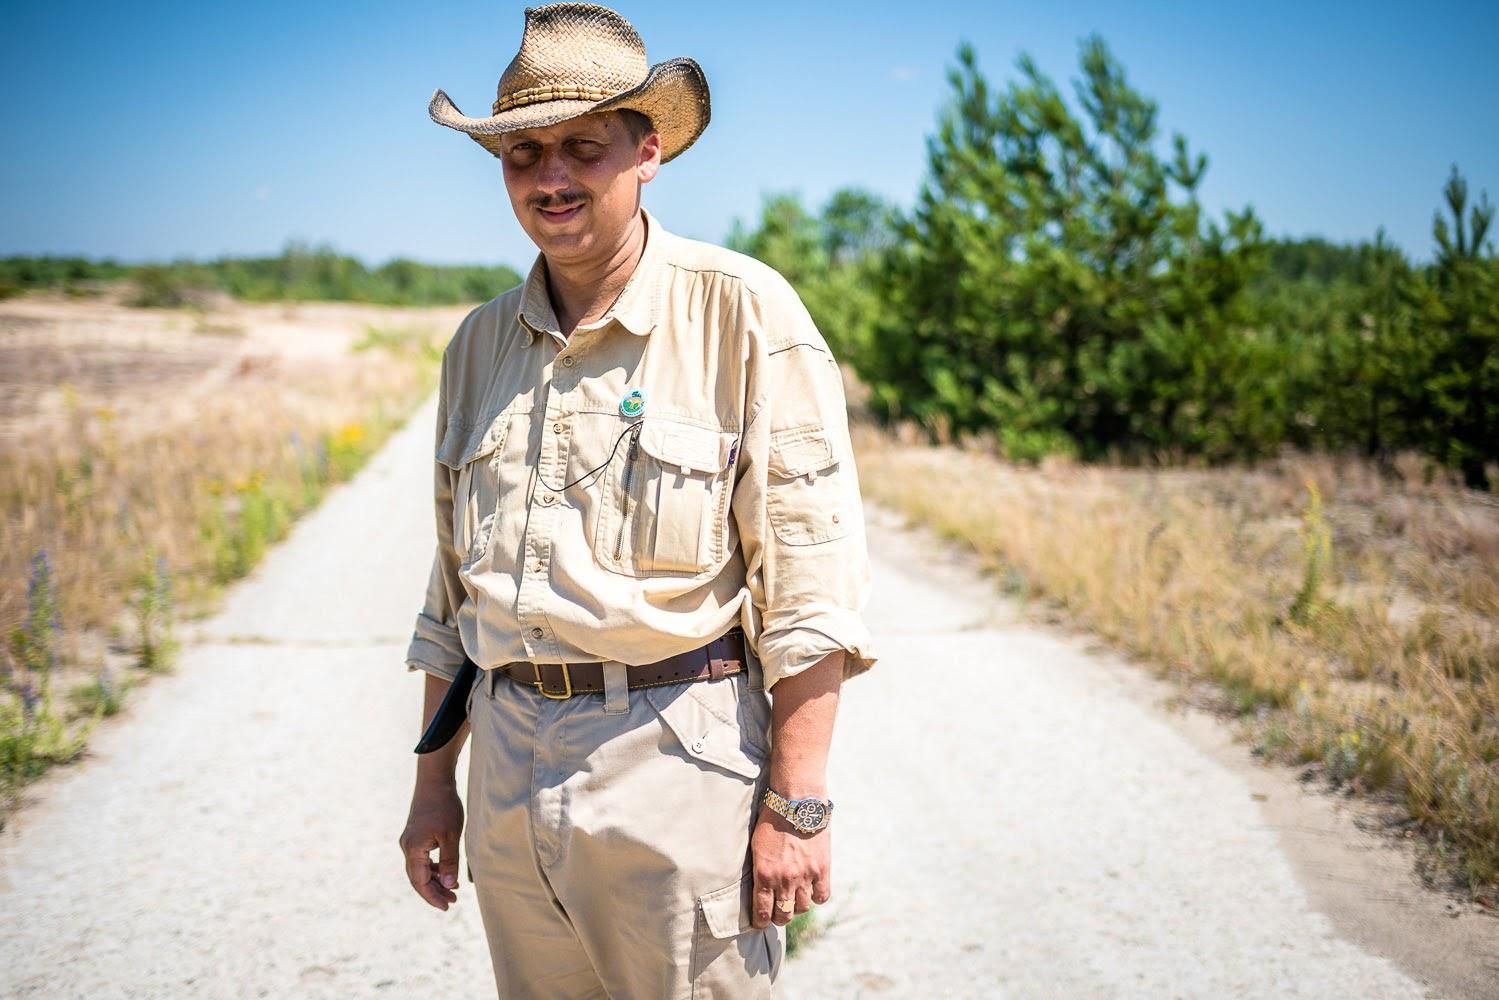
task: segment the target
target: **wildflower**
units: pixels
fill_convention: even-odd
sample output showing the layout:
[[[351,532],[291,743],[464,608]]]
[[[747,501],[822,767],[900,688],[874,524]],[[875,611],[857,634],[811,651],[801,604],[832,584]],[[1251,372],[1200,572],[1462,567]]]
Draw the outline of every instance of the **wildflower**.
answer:
[[[19,687],[19,692],[21,699],[24,717],[29,722],[35,719],[37,712],[37,707],[42,699],[31,680],[27,679]]]

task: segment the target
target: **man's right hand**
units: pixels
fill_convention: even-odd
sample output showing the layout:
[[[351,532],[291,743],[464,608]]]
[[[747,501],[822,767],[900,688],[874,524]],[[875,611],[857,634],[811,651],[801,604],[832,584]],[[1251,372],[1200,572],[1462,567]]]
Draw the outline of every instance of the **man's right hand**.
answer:
[[[408,878],[415,891],[432,906],[444,911],[457,900],[459,844],[464,822],[463,804],[454,783],[418,781],[406,826],[398,841],[405,859]],[[437,863],[433,864],[431,853],[435,849],[438,853]]]

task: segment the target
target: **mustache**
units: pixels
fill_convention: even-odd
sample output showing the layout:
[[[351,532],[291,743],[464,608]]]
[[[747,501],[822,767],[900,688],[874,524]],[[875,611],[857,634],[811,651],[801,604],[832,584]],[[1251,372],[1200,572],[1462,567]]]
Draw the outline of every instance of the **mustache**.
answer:
[[[558,210],[568,208],[586,201],[586,196],[579,192],[566,191],[531,199],[529,203],[534,208],[550,210]]]

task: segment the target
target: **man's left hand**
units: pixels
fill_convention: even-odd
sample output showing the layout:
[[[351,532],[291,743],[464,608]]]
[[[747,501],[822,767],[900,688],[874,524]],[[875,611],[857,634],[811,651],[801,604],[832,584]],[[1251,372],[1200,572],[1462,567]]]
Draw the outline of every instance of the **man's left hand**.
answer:
[[[830,826],[811,834],[798,833],[785,818],[762,804],[751,839],[754,885],[753,927],[762,928],[772,922],[783,926],[813,905],[826,903],[831,896],[830,876],[831,854]],[[775,906],[776,901],[794,899],[793,911],[788,912]]]

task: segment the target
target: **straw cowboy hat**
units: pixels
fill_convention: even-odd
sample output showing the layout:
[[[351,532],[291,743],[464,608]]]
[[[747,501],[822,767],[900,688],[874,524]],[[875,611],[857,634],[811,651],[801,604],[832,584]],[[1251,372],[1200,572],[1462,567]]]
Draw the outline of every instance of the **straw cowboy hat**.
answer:
[[[435,122],[466,133],[498,158],[501,154],[497,138],[512,131],[547,126],[588,113],[628,108],[647,114],[661,138],[661,162],[668,162],[689,147],[705,129],[710,119],[709,89],[701,67],[691,58],[674,58],[648,67],[645,48],[637,32],[621,15],[605,7],[581,3],[557,3],[525,10],[525,27],[520,49],[501,76],[490,118],[465,117],[441,88],[435,90],[427,109]]]

